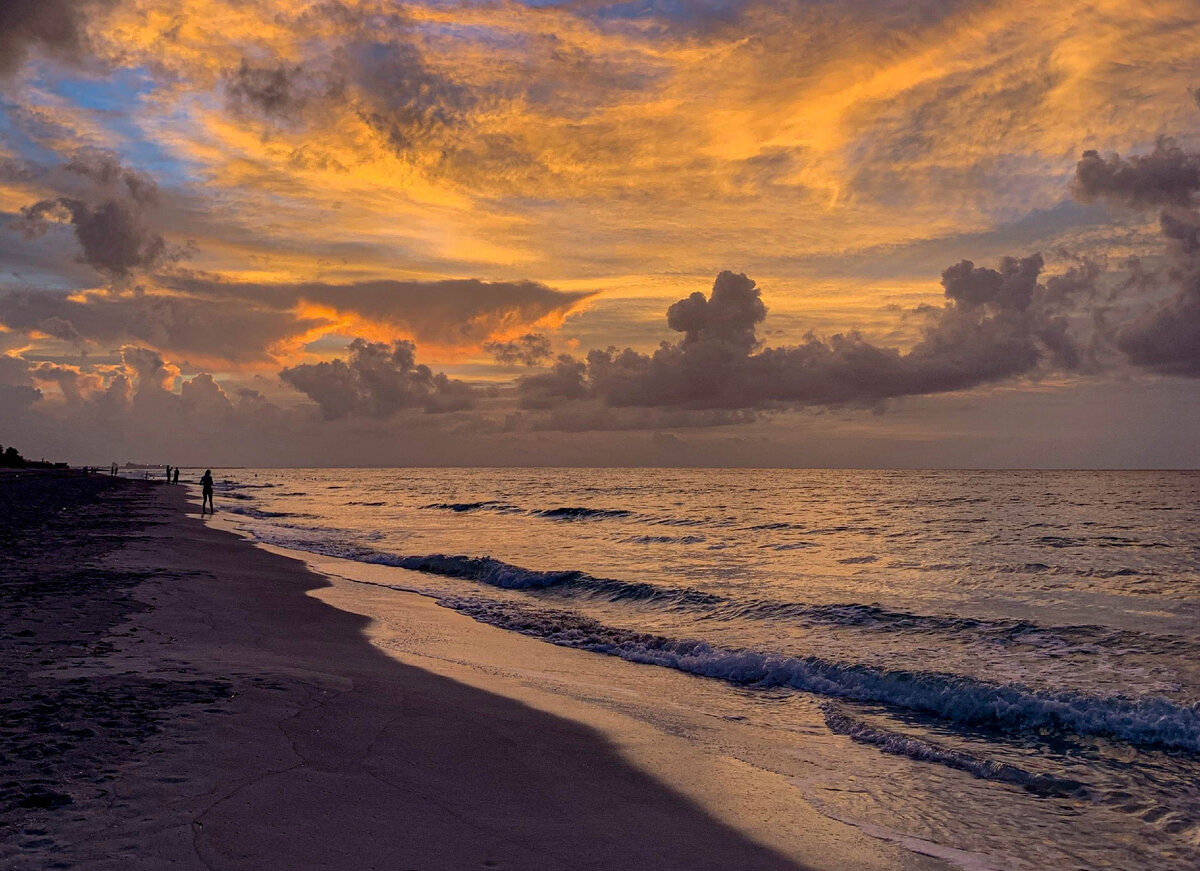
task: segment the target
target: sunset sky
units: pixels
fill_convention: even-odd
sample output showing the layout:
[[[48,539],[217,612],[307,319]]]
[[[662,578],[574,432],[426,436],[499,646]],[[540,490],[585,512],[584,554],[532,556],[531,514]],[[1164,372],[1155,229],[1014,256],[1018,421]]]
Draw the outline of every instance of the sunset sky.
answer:
[[[859,0],[481,2],[348,0],[6,0],[0,7],[0,443],[74,462],[140,461],[211,465],[379,465],[1200,466],[1200,50],[1200,9],[1193,0],[1054,2]]]

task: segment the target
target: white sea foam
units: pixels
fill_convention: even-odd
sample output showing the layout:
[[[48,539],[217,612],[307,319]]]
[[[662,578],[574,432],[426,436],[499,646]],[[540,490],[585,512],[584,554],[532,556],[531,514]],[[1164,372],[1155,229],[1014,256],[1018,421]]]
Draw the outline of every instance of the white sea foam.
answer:
[[[1130,743],[1200,752],[1200,704],[1180,705],[1160,697],[1137,699],[1090,696],[1071,692],[1039,693],[1015,684],[999,685],[953,674],[885,669],[761,651],[721,649],[699,640],[679,640],[607,626],[577,613],[469,598],[446,598],[442,603],[482,621],[543,639],[551,643],[613,655],[629,661],[655,665],[760,688],[783,687],[854,701],[884,704],[967,725],[1007,730],[1051,729],[1112,738]]]

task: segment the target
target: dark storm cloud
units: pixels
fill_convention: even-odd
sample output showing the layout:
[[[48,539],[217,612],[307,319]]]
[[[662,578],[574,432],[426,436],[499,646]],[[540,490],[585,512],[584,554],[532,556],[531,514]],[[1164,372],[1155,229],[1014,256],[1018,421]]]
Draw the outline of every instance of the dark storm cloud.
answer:
[[[1122,328],[1118,335],[1118,346],[1134,364],[1165,374],[1200,378],[1200,279],[1200,275],[1191,275],[1189,279],[1190,285],[1168,300]]]
[[[294,126],[326,116],[331,110],[344,105],[352,99],[344,63],[339,60],[328,66],[318,66],[280,62],[262,65],[254,64],[244,57],[238,66],[226,72],[223,80],[228,109],[243,119],[257,117],[274,123]]]
[[[183,255],[183,251],[169,245],[151,226],[150,213],[158,201],[159,193],[156,183],[147,175],[123,166],[115,156],[103,151],[81,151],[69,160],[58,175],[46,177],[72,189],[63,195],[42,200],[22,208],[20,218],[9,226],[32,238],[45,234],[55,222],[70,224],[81,250],[79,260],[115,281],[126,280],[133,272],[152,270]],[[11,164],[5,171],[10,174],[20,169]]]
[[[1161,206],[1189,206],[1200,187],[1200,154],[1185,151],[1168,138],[1161,138],[1151,154],[1122,158],[1115,153],[1104,159],[1096,150],[1085,151],[1077,165],[1073,188],[1074,195],[1083,202],[1104,201],[1138,209]]]
[[[569,355],[560,355],[550,371],[522,378],[518,383],[521,407],[529,409],[544,409],[551,408],[564,402],[588,397],[590,393],[590,386],[587,382],[587,364]]]
[[[593,294],[585,292],[561,292],[534,281],[486,282],[478,280],[412,281],[378,280],[339,285],[316,282],[291,284],[265,284],[222,282],[207,278],[172,278],[164,279],[171,288],[205,298],[242,300],[268,307],[288,310],[305,302],[331,309],[341,315],[352,315],[372,323],[385,325],[409,334],[419,343],[457,346],[476,345],[490,339],[494,334],[528,327],[545,319],[559,319]]]
[[[444,132],[461,124],[464,112],[476,101],[467,88],[430,70],[417,47],[402,41],[375,41],[365,40],[347,47],[344,57],[347,79],[353,83],[357,98],[356,111],[363,120],[380,133],[396,152],[405,152],[419,144],[436,139]]]
[[[16,71],[25,60],[30,48],[37,47],[61,57],[78,60],[86,46],[85,26],[87,18],[93,8],[102,4],[83,0],[3,0],[0,4],[0,78]]]
[[[669,308],[668,322],[685,337],[648,355],[629,350],[592,350],[585,362],[562,356],[551,372],[523,378],[517,385],[524,407],[547,408],[572,399],[596,397],[613,406],[724,408],[824,405],[871,405],[892,397],[962,390],[1030,374],[1042,368],[1072,369],[1079,365],[1082,354],[1068,327],[1067,311],[1077,297],[1091,292],[1095,273],[1079,267],[1043,285],[1037,281],[1043,266],[1040,254],[1021,259],[1003,258],[997,270],[964,261],[943,273],[947,305],[926,310],[921,340],[907,353],[870,343],[858,333],[839,334],[825,340],[811,335],[799,346],[758,350],[755,327],[767,314],[755,283],[743,275],[721,272],[708,299],[698,292]]]
[[[51,200],[44,200],[22,208],[18,225],[27,235],[34,236],[44,232],[51,221],[69,221],[74,227],[76,237],[82,249],[81,260],[109,277],[124,278],[136,269],[152,269],[167,259],[167,245],[160,235],[146,227],[136,209],[123,201],[109,200],[94,206],[79,200],[62,197]]]
[[[399,341],[391,345],[357,339],[348,347],[348,358],[287,368],[280,372],[281,379],[317,403],[325,420],[335,420],[355,416],[381,419],[390,417],[403,409],[420,408],[429,413],[459,410],[471,407],[473,403],[472,389],[463,382],[447,378],[443,373],[434,373],[426,366],[415,362],[415,347],[411,342]]]
[[[487,342],[483,344],[483,350],[491,354],[496,361],[505,365],[539,366],[549,360],[552,354],[550,338],[546,335],[537,333],[528,333],[512,340],[506,341]]]
[[[311,96],[303,79],[302,66],[281,64],[263,67],[253,66],[244,58],[238,67],[226,75],[225,88],[230,107],[239,114],[257,113],[264,116],[284,120],[289,119],[306,107]]]
[[[1145,286],[1173,289],[1174,293],[1116,331],[1115,344],[1133,364],[1164,374],[1200,378],[1200,213],[1195,206],[1200,187],[1200,153],[1186,151],[1164,137],[1150,154],[1125,158],[1115,154],[1103,159],[1096,151],[1086,151],[1077,166],[1073,190],[1078,197],[1141,210],[1160,208],[1160,230],[1168,244],[1169,266],[1164,269],[1139,273],[1139,283]]]
[[[355,9],[340,3],[322,3],[300,20],[320,29],[334,27],[337,32],[337,49],[298,63],[254,63],[244,58],[224,75],[224,87],[229,107],[242,116],[258,116],[273,123],[328,123],[331,117],[348,110],[377,133],[390,149],[403,154],[419,146],[441,142],[446,132],[462,123],[466,110],[477,102],[470,89],[431,68],[413,34],[412,24],[400,9],[390,11]]]
[[[270,359],[269,347],[325,323],[311,318],[301,318],[289,312],[262,309],[247,305],[232,306],[220,300],[143,293],[95,294],[81,300],[57,292],[17,289],[0,294],[0,324],[21,333],[39,332],[79,344],[85,341],[114,345],[126,342],[145,343],[177,355],[242,362]]]

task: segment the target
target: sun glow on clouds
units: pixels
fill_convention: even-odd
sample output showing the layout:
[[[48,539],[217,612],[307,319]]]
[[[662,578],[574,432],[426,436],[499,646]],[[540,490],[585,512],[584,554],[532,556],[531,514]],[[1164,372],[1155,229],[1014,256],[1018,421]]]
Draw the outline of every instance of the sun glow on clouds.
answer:
[[[72,347],[96,354],[131,343],[165,355],[166,363],[248,377],[330,359],[330,341],[366,340],[361,360],[408,359],[395,340],[415,339],[419,361],[462,366],[484,381],[514,378],[484,350],[536,334],[559,353],[617,346],[647,354],[666,338],[665,309],[729,269],[755,277],[771,315],[758,336],[771,348],[855,332],[906,352],[928,335],[914,309],[943,304],[940,270],[967,257],[993,266],[1001,255],[1045,252],[1049,271],[1061,275],[1083,256],[1114,260],[1143,251],[1155,232],[1151,216],[1064,210],[1075,163],[1084,149],[1146,151],[1162,133],[1200,142],[1200,116],[1187,91],[1200,54],[1200,21],[1190,0],[1033,4],[1016,0],[884,0],[669,3],[392,2],[385,0],[86,0],[74,6],[75,35],[70,40],[9,23],[25,62],[0,71],[0,208],[31,240],[0,232],[0,256],[21,264],[20,276],[0,291],[0,320],[44,351]],[[81,270],[99,264],[97,250],[80,249],[86,221],[106,208],[166,254],[81,282]],[[94,167],[88,175],[68,168],[73,155],[100,150],[157,186],[157,197],[139,199]],[[51,276],[83,295],[40,299],[36,276]]]

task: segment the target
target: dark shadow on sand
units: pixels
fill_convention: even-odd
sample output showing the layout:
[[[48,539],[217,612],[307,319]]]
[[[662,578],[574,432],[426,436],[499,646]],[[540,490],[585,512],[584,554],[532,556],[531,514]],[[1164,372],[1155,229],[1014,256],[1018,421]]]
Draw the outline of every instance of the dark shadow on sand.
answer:
[[[306,830],[308,867],[468,868],[723,869],[799,869],[796,864],[710,816],[702,808],[624,760],[603,734],[583,725],[393,660],[370,643],[364,631],[370,621],[304,595],[330,584],[299,561],[258,549],[226,532],[205,527],[187,547],[237,549],[243,589],[230,591],[254,610],[261,644],[299,666],[322,668],[324,663],[304,661],[328,647],[332,671],[349,675],[356,687],[297,715],[287,733],[305,763],[290,783],[264,781],[206,815],[197,843],[199,853],[217,867],[251,867],[290,845]],[[358,772],[343,772],[347,749],[361,761]],[[255,808],[270,814],[272,827],[255,823]],[[356,789],[365,774],[374,786],[365,792]],[[213,584],[228,583],[219,573]],[[226,864],[220,857],[242,857]]]

